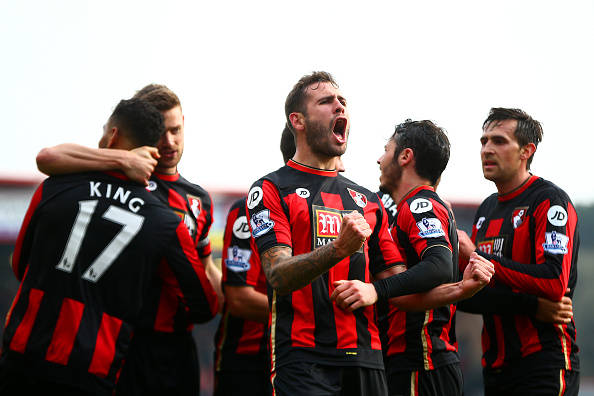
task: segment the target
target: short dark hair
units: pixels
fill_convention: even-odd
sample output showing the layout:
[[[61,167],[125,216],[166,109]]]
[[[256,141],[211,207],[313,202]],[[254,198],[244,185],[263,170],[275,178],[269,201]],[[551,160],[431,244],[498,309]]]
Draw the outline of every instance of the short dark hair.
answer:
[[[287,124],[292,131],[293,129],[289,117],[290,113],[298,112],[307,115],[307,110],[305,104],[305,99],[307,90],[310,85],[315,84],[328,83],[332,84],[335,88],[339,87],[331,74],[323,71],[316,71],[308,75],[304,75],[294,86],[288,95],[285,102],[285,112]]]
[[[511,120],[517,120],[517,126],[514,135],[521,148],[529,143],[533,143],[537,147],[542,140],[543,134],[542,124],[538,121],[534,119],[524,111],[520,109],[506,108],[491,108],[491,109],[487,118],[483,124],[483,130],[488,127],[494,122],[498,124],[504,121]],[[527,160],[527,170],[529,170],[534,154]]]
[[[281,135],[280,147],[285,165],[290,159],[294,157],[296,150],[295,137],[293,133],[289,128],[286,123]]]
[[[132,98],[134,99],[121,100],[113,111],[108,121],[109,127],[117,127],[124,137],[137,147],[144,146],[156,146],[165,131],[164,117],[155,106],[143,100]]]
[[[164,112],[179,106],[181,110],[181,103],[177,95],[167,87],[165,85],[155,84],[149,84],[137,91],[133,98],[135,98],[144,100],[154,105],[159,111]]]
[[[406,148],[410,148],[413,152],[415,157],[415,172],[421,177],[430,181],[431,185],[435,185],[446,167],[450,156],[450,143],[444,128],[439,127],[430,120],[414,121],[408,120],[396,126],[395,131],[391,138],[396,144],[394,159]]]

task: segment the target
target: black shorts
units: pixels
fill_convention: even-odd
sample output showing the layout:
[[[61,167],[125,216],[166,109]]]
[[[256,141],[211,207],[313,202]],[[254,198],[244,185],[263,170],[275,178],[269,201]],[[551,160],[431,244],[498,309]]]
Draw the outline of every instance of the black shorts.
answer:
[[[136,331],[132,338],[131,346],[126,356],[119,380],[116,386],[116,396],[134,395],[174,395],[178,396],[193,395],[199,395],[200,389],[200,378],[198,357],[195,343],[191,332],[173,333],[140,332]]]
[[[459,362],[448,365],[431,370],[395,372],[387,376],[388,387],[390,396],[440,396],[444,395],[453,396],[461,396],[463,393],[463,377]]]
[[[273,394],[277,396],[293,396],[297,394],[311,396],[359,396],[363,395],[384,396],[388,394],[384,370],[349,366],[345,367],[339,366],[332,366],[302,362],[298,362],[279,367],[272,376]]]
[[[485,396],[497,396],[501,395],[510,396],[546,396],[550,395],[577,396],[579,392],[580,374],[579,372],[561,369],[535,368],[531,365],[526,365],[500,370],[496,373],[484,371],[484,378]]]
[[[233,396],[237,395],[248,396],[272,396],[272,389],[270,381],[270,373],[268,370],[264,371],[238,371],[228,370],[226,371],[215,371],[215,380],[213,396]]]

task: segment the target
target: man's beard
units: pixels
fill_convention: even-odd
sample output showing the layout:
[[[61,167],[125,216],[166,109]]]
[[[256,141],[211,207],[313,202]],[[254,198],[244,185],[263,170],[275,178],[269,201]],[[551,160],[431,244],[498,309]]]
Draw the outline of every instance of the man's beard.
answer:
[[[327,157],[334,157],[343,155],[346,150],[346,145],[336,146],[332,144],[332,140],[334,137],[332,130],[333,125],[326,127],[320,123],[318,123],[305,119],[305,125],[307,130],[306,139],[309,146],[315,154]],[[348,137],[348,128],[345,133],[345,136]]]
[[[401,167],[397,163],[393,162],[397,159],[396,155],[392,160],[392,161],[387,168],[382,171],[382,182],[380,183],[379,190],[384,193],[392,195],[394,191],[396,191],[401,180],[403,172]]]

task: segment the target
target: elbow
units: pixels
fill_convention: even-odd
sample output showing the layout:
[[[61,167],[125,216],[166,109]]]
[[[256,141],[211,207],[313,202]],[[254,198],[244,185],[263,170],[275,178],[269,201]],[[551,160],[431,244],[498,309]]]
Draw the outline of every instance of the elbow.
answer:
[[[266,277],[269,284],[276,294],[280,296],[289,294],[295,290],[290,289],[286,283],[282,281],[282,278],[276,269],[274,267],[269,269],[265,273]]]
[[[55,162],[56,156],[51,148],[44,148],[36,155],[36,163],[39,170],[44,173],[48,175],[51,170],[51,163]]]
[[[544,297],[549,300],[554,302],[558,302],[562,300],[562,299],[566,293],[567,289],[567,285],[559,280],[554,282],[550,287],[545,289]]]

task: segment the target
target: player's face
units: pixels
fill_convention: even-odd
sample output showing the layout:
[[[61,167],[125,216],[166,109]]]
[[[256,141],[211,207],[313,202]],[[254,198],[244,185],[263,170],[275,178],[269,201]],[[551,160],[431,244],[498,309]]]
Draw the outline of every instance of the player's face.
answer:
[[[521,148],[514,135],[517,124],[517,120],[508,120],[498,123],[494,121],[486,127],[481,137],[481,157],[483,173],[485,178],[496,183],[504,183],[513,179],[522,169],[521,153]]]
[[[346,100],[342,95],[339,89],[334,87],[329,83],[311,84],[307,92],[307,114],[305,118],[306,134],[307,142],[313,152],[316,154],[328,157],[342,156],[346,150],[349,130],[350,128],[349,116],[346,104]]]
[[[175,174],[177,171],[177,166],[182,157],[184,145],[184,118],[179,106],[162,113],[165,118],[165,122],[166,132],[157,144],[160,156],[156,169],[159,173],[170,174]]]
[[[396,191],[402,177],[402,170],[400,166],[397,162],[397,158],[394,158],[396,144],[392,138],[385,146],[385,150],[381,157],[376,161],[380,166],[381,175],[380,176],[380,191],[392,195],[394,191]]]

